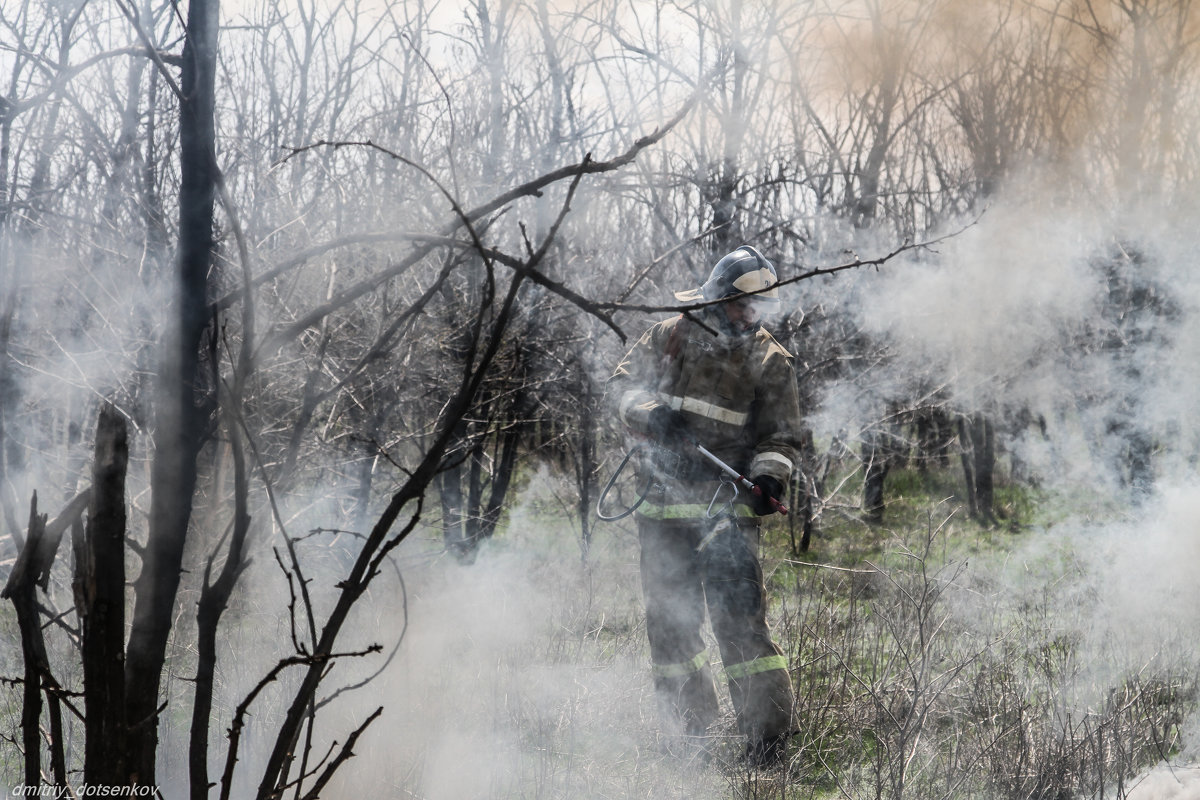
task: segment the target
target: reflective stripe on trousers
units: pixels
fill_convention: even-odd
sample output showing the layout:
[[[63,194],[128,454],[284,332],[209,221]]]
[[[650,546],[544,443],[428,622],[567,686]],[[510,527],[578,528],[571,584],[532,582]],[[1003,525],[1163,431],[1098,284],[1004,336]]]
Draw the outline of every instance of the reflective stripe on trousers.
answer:
[[[786,670],[788,666],[787,658],[782,655],[772,655],[758,658],[724,667],[724,672],[729,679],[737,680],[772,670]],[[652,664],[652,676],[660,678],[683,678],[698,672],[711,661],[709,655],[707,651],[698,654],[693,658],[685,662],[670,664]]]
[[[774,735],[789,729],[793,697],[786,655],[772,641],[766,618],[765,588],[756,552],[758,533],[756,519],[667,519],[639,516],[640,566],[655,689],[663,708],[687,727],[701,732],[718,717],[719,710],[702,631],[707,615],[724,663],[732,703],[741,732],[750,736]]]
[[[735,680],[742,679],[754,675],[773,670],[787,670],[788,664],[786,656],[780,655],[762,657],[739,663],[725,666],[724,670],[728,678]]]
[[[681,663],[669,664],[652,664],[652,673],[655,678],[683,678],[698,672],[709,663],[709,656],[707,651],[703,651],[690,660]]]

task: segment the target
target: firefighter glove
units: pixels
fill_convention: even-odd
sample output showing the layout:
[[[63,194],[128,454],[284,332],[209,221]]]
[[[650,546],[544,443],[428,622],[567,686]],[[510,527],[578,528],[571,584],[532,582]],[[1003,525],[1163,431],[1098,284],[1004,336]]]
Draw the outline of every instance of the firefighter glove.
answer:
[[[651,411],[648,416],[647,432],[651,438],[661,443],[669,445],[691,440],[691,431],[682,413],[667,406],[658,406]]]
[[[784,488],[780,481],[770,476],[762,475],[753,479],[753,483],[760,491],[753,494],[754,502],[753,509],[757,515],[767,515],[775,513],[775,506],[771,503],[772,499],[778,502],[782,500]]]

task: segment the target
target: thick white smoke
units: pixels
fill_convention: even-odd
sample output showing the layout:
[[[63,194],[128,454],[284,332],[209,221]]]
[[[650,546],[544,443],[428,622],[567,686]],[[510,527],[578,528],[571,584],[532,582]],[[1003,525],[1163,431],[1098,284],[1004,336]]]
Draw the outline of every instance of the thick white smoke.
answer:
[[[1066,214],[1055,214],[1024,198],[996,204],[968,227],[936,246],[933,253],[918,253],[921,260],[888,268],[872,281],[862,308],[863,329],[886,340],[902,372],[943,376],[950,381],[955,397],[966,406],[1053,402],[1046,392],[1059,392],[1045,366],[1057,358],[1064,333],[1076,327],[1095,310],[1101,288],[1087,268],[1086,258],[1099,244],[1100,231],[1086,219]]]
[[[1127,800],[1197,800],[1200,796],[1200,769],[1175,767],[1165,765],[1155,769],[1133,782],[1127,796]]]
[[[462,566],[446,555],[404,568],[410,624],[395,660],[375,682],[335,707],[325,729],[347,729],[380,704],[386,711],[356,748],[359,760],[339,777],[344,796],[396,793],[437,800],[529,796],[585,798],[601,797],[716,798],[726,795],[721,775],[669,757],[660,748],[641,614],[636,545],[628,531],[612,525],[597,532],[591,567],[582,565],[576,530],[562,521],[559,488],[544,470],[536,476],[512,510],[504,540],[483,547],[475,564]],[[399,631],[402,594],[395,580],[372,598],[374,635],[390,642]]]
[[[1196,474],[1195,398],[1200,385],[1200,323],[1193,228],[1161,223],[1163,208],[1121,221],[1098,215],[1094,209],[1052,204],[1053,192],[1039,188],[1007,192],[964,230],[912,259],[854,279],[851,304],[864,331],[887,345],[887,355],[865,384],[831,386],[814,418],[819,438],[869,423],[889,398],[901,400],[934,386],[950,411],[993,415],[999,429],[1001,470],[1012,457],[1042,482],[1059,523],[1034,528],[1002,565],[973,561],[970,569],[990,587],[998,580],[1006,607],[1037,606],[1051,593],[1062,602],[1050,610],[1055,628],[1076,643],[1084,668],[1073,696],[1060,698],[1065,708],[1080,714],[1127,678],[1200,665],[1200,586],[1194,574],[1200,559],[1200,478]],[[1120,479],[1121,460],[1129,450],[1128,431],[1113,421],[1131,421],[1153,440],[1156,488],[1147,501],[1133,505]],[[1131,798],[1200,798],[1195,771],[1163,769],[1146,776]],[[1108,258],[1134,286],[1152,287],[1158,311],[1113,312]],[[1200,719],[1181,724],[1184,748],[1174,764],[1200,761]]]

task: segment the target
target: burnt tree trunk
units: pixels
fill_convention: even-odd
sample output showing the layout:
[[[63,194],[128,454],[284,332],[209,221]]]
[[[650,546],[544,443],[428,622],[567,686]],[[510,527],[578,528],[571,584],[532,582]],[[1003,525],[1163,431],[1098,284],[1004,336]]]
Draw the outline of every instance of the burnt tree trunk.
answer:
[[[85,715],[85,745],[84,778],[88,785],[126,786],[127,768],[124,669],[125,600],[125,539],[126,529],[125,484],[128,455],[128,434],[124,418],[110,405],[105,405],[98,416],[92,490],[87,523],[82,542],[76,542],[75,563],[75,589],[77,609],[81,622]]]
[[[969,515],[973,518],[978,518],[978,503],[975,488],[975,462],[973,448],[973,439],[967,417],[960,417],[958,424],[959,428],[960,456],[964,477],[965,492],[968,506]]]
[[[36,576],[39,566],[35,560],[44,534],[47,517],[38,513],[36,492],[31,501],[29,523],[25,543],[2,594],[13,602],[21,637],[21,646],[24,665],[21,728],[21,740],[24,753],[24,787],[36,787],[41,785],[41,749],[40,722],[42,709],[41,688],[42,668],[46,658],[36,602]]]
[[[72,500],[58,518],[47,525],[47,515],[38,513],[36,492],[32,497],[27,537],[0,596],[11,600],[15,608],[20,635],[24,665],[21,734],[25,758],[24,786],[37,787],[41,782],[41,730],[42,694],[44,690],[49,721],[48,741],[51,759],[51,773],[56,787],[67,787],[65,748],[61,710],[62,689],[50,671],[36,596],[37,587],[47,590],[52,565],[63,534],[80,515],[88,500],[89,492],[85,491]]]
[[[495,465],[491,479],[490,493],[483,513],[479,533],[481,537],[488,538],[493,535],[500,519],[515,469],[520,440],[519,424],[513,421],[508,429],[498,435],[497,447],[499,451],[494,460]]]
[[[460,446],[469,445],[464,462],[444,469],[439,478],[442,504],[444,541],[448,549],[464,563],[472,563],[482,542],[493,536],[499,522],[516,467],[522,430],[521,423],[525,395],[521,388],[524,378],[519,374],[512,388],[513,399],[502,407],[492,398],[479,403],[477,408],[481,421],[469,425],[465,423],[455,435],[460,437]],[[489,434],[485,429],[493,420],[501,429]],[[489,443],[492,449],[490,464],[487,456]]]
[[[862,505],[866,521],[873,524],[882,523],[885,507],[884,482],[892,467],[903,462],[905,454],[904,439],[898,423],[894,419],[894,412],[888,412],[893,419],[881,422],[878,426],[867,430],[864,434],[862,446],[862,459],[864,466],[863,498]]]
[[[995,524],[997,520],[994,509],[994,485],[996,456],[995,451],[994,422],[987,416],[982,414],[977,417],[975,424],[975,489],[980,516],[986,524]]]
[[[875,524],[882,523],[885,507],[884,483],[890,468],[890,461],[885,447],[881,445],[879,433],[871,433],[862,445],[862,458],[865,470],[863,488],[863,511],[868,522]]]
[[[960,447],[969,512],[972,517],[987,525],[995,524],[997,520],[994,510],[994,481],[995,463],[994,422],[985,414],[965,415],[959,418]]]
[[[217,179],[214,112],[218,19],[218,0],[191,0],[182,60],[180,111],[180,236],[174,301],[167,327],[167,345],[159,375],[149,535],[135,587],[136,596],[125,672],[130,783],[153,786],[158,736],[158,697],[168,638],[170,633],[197,476],[197,456],[205,438],[212,399],[201,385],[201,342],[208,323],[207,284],[213,257],[213,213]]]

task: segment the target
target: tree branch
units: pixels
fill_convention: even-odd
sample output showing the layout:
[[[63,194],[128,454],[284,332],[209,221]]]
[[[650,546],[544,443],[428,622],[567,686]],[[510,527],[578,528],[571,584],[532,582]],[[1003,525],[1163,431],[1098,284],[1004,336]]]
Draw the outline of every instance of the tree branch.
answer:
[[[468,228],[480,218],[493,213],[520,198],[540,196],[545,188],[564,180],[613,171],[629,164],[644,150],[660,141],[692,111],[700,95],[694,93],[672,119],[649,135],[639,138],[624,152],[606,161],[593,161],[589,155],[581,162],[557,169],[517,186],[470,210],[463,210],[452,196],[425,167],[370,140],[356,141],[334,141],[322,140],[309,145],[294,148],[278,163],[283,163],[294,156],[314,149],[330,147],[336,149],[355,147],[373,149],[415,169],[432,181],[451,204],[455,218],[436,235],[393,266],[343,291],[329,301],[274,332],[268,338],[271,347],[295,337],[334,311],[372,291],[384,282],[405,272],[440,246],[447,244],[445,238],[464,226]],[[490,257],[490,252],[473,236],[474,245],[484,259]],[[603,321],[612,328],[612,322],[601,317]],[[581,308],[591,311],[586,303]],[[560,293],[568,291],[562,286]]]

